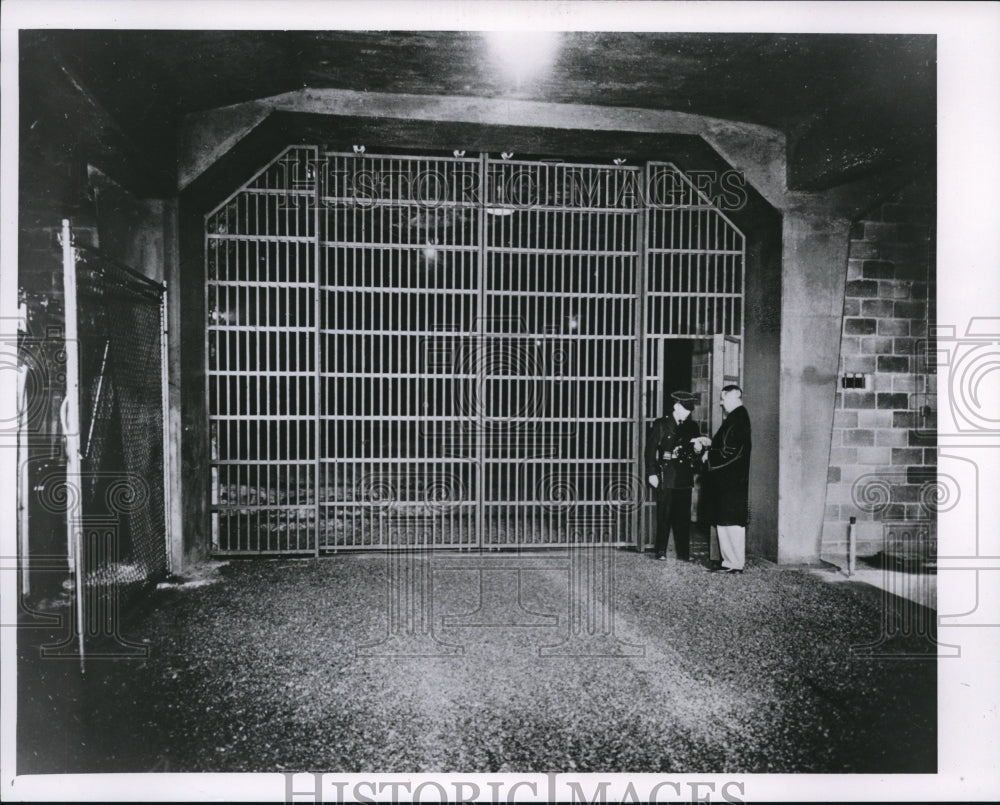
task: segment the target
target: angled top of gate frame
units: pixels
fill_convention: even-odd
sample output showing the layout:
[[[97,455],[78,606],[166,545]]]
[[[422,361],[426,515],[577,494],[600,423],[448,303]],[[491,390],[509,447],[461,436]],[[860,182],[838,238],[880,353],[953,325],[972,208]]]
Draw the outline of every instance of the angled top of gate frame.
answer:
[[[651,161],[647,163],[647,181],[656,169],[664,168],[676,175],[685,186],[691,190],[692,194],[705,203],[696,207],[699,209],[708,209],[713,211],[723,219],[740,238],[741,246],[745,245],[745,236],[741,229],[688,178],[674,163],[666,162]],[[646,207],[650,206],[648,197]]]
[[[319,151],[318,147],[305,145],[294,145],[286,148],[253,174],[222,201],[204,216],[206,222],[221,211],[242,193],[249,189],[254,189],[256,182],[277,164],[285,160],[291,152],[300,152],[307,156],[311,156],[313,164],[317,163]],[[300,190],[295,192],[290,186],[284,189],[290,194],[295,195],[312,196],[315,192],[315,188],[307,191]]]
[[[672,162],[648,161],[646,165],[646,180],[644,208],[647,212],[654,210],[686,210],[703,211],[717,217],[734,237],[735,250],[739,252],[740,262],[739,274],[742,282],[745,278],[745,236],[741,229],[703,192]],[[668,173],[679,181],[683,188],[690,193],[692,201],[696,199],[702,203],[696,204],[689,203],[675,204],[653,204],[650,193],[652,178],[658,173]],[[656,252],[660,253],[673,251],[668,248],[652,248],[649,243],[649,229],[647,229],[645,248],[648,253]],[[658,338],[689,337],[705,337],[694,334],[660,334],[652,336]],[[743,334],[745,312],[741,306],[738,331],[741,339]],[[745,287],[740,293],[741,300],[745,295]]]

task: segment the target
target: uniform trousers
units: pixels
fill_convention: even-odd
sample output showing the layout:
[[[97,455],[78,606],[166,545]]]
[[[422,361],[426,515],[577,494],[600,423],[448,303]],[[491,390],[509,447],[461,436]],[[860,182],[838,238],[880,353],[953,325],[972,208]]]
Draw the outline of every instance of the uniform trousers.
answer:
[[[675,550],[678,559],[686,560],[690,559],[690,536],[692,489],[671,489],[661,487],[657,490],[656,505],[657,522],[655,538],[655,550],[657,555],[665,555],[668,546],[670,530],[673,530],[675,541]]]

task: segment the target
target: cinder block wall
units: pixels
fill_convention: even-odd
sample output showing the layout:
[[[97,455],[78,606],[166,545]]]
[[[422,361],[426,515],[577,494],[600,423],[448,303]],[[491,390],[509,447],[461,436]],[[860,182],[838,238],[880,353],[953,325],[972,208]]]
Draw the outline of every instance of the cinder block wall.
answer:
[[[928,345],[929,322],[935,318],[933,190],[911,186],[852,226],[845,294],[837,398],[832,432],[821,557],[840,566],[846,561],[849,517],[857,517],[858,554],[870,556],[882,550],[886,524],[932,520],[933,483],[936,473],[935,396],[936,388],[932,350]],[[862,375],[863,388],[843,388],[844,374]]]

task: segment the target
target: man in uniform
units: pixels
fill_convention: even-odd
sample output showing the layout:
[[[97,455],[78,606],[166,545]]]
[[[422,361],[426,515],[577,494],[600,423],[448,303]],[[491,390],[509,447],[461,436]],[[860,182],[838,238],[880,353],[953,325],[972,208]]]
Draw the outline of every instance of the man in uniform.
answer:
[[[727,416],[702,455],[704,472],[702,479],[708,502],[709,523],[716,526],[717,538],[711,542],[711,560],[717,561],[721,552],[721,563],[711,569],[715,572],[742,573],[745,565],[745,531],[748,520],[748,492],[751,431],[749,416],[743,404],[741,387],[735,385],[728,385],[722,388],[721,403]]]
[[[674,532],[676,557],[687,562],[690,558],[690,540],[691,508],[694,468],[698,465],[694,442],[700,435],[700,428],[690,417],[698,398],[685,390],[672,393],[673,408],[671,413],[658,419],[654,422],[647,440],[644,457],[648,481],[655,491],[657,521],[654,544],[657,559],[665,559],[670,531]]]

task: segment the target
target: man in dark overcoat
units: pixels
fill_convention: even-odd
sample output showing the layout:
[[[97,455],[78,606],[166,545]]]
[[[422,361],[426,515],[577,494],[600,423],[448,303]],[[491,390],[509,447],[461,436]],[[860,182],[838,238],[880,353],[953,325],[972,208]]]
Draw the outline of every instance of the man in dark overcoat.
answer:
[[[686,391],[679,391],[672,394],[673,408],[671,413],[656,420],[653,424],[646,445],[644,457],[648,481],[655,491],[656,503],[656,528],[654,545],[657,558],[665,560],[670,531],[674,532],[676,557],[687,562],[690,558],[690,536],[692,492],[695,468],[698,464],[693,442],[700,436],[700,428],[690,417],[698,398]]]
[[[716,526],[717,540],[712,539],[711,558],[717,561],[721,552],[721,564],[713,570],[728,573],[742,573],[745,563],[745,535],[749,513],[748,494],[751,430],[749,416],[743,404],[741,387],[735,385],[728,385],[722,388],[721,403],[727,416],[702,455],[703,467],[702,483],[706,492],[709,523]]]

